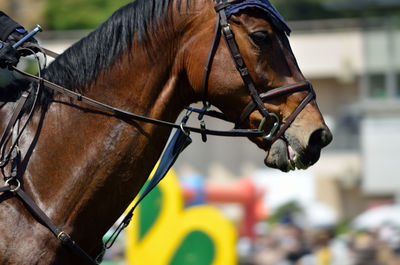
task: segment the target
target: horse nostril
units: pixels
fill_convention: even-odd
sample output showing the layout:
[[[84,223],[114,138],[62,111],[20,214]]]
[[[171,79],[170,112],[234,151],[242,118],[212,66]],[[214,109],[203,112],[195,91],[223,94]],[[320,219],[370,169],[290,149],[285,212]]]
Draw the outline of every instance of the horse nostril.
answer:
[[[332,135],[330,131],[326,129],[319,129],[315,131],[314,131],[310,137],[309,141],[309,145],[312,146],[318,146],[321,148],[322,148],[328,145],[332,140]]]

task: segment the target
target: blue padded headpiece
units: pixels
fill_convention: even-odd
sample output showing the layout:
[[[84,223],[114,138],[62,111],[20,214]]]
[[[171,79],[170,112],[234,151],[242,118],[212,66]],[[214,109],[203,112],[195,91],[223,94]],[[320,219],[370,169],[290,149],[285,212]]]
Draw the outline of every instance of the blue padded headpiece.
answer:
[[[274,24],[276,26],[283,31],[288,35],[290,35],[291,31],[291,30],[283,18],[271,3],[267,0],[246,0],[241,2],[230,5],[225,9],[228,18],[233,14],[239,13],[241,11],[248,8],[257,8],[267,13]]]

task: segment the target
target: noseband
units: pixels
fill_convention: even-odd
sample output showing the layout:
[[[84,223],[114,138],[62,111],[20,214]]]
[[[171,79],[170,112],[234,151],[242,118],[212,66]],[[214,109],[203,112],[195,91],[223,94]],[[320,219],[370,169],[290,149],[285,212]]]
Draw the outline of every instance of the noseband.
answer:
[[[208,56],[203,76],[202,91],[204,109],[212,105],[207,102],[207,83],[213,59],[217,50],[221,35],[221,31],[235,65],[244,83],[248,89],[252,100],[248,104],[244,109],[241,114],[235,125],[235,129],[240,127],[253,111],[257,109],[262,114],[263,118],[257,130],[262,131],[265,122],[272,119],[273,125],[269,132],[264,132],[262,138],[272,144],[283,135],[286,130],[306,105],[317,97],[316,96],[310,81],[306,80],[286,86],[276,88],[265,93],[259,94],[242,56],[227,18],[226,12],[226,8],[231,5],[237,3],[242,2],[245,0],[225,1],[215,2],[215,9],[217,13],[216,25],[211,47]],[[302,91],[308,91],[307,95],[287,119],[282,124],[277,114],[268,111],[263,102],[279,97]]]

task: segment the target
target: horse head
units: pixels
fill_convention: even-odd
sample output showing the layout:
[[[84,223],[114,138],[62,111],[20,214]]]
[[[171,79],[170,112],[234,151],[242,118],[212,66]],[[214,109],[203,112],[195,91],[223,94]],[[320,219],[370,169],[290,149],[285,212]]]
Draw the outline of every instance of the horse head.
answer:
[[[305,78],[300,70],[290,46],[287,36],[291,31],[274,8],[266,1],[258,1],[264,4],[259,5],[250,5],[256,1],[251,1],[247,6],[241,2],[237,10],[227,14],[229,26],[252,79],[259,94],[304,81]],[[296,91],[272,98],[264,102],[266,110],[272,114],[269,119],[264,119],[261,111],[255,108],[238,124],[243,111],[253,100],[245,83],[232,58],[230,48],[222,37],[216,44],[218,48],[215,52],[207,84],[207,98],[210,103],[220,109],[227,117],[231,121],[242,128],[263,129],[268,134],[276,120],[280,122],[279,126],[284,127],[291,115],[307,96],[308,91]],[[270,167],[277,168],[283,171],[298,169],[305,169],[314,164],[319,158],[321,149],[329,144],[332,139],[332,135],[321,114],[314,98],[307,103],[280,137],[271,142],[261,137],[253,137],[249,139],[266,151],[265,164]],[[194,45],[187,45],[187,55],[185,64],[189,81],[199,98],[202,98],[202,83],[200,79],[212,39],[212,34],[216,20],[215,12],[210,11],[215,6],[208,2],[210,9],[203,9],[202,14],[195,23],[210,30],[202,30],[191,36],[187,42]]]

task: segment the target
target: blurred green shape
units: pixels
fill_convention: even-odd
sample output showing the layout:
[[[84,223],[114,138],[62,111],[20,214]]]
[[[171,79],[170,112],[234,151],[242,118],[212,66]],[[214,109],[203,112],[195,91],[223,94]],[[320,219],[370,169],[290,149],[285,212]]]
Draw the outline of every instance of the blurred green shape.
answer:
[[[212,240],[208,235],[201,231],[191,231],[184,239],[175,253],[169,265],[212,265],[215,255],[215,248],[214,244]]]
[[[130,0],[115,0],[111,1],[107,0],[67,0],[63,1],[55,0],[47,0],[44,14],[47,22],[47,29],[56,30],[88,29],[92,29],[95,28],[105,21],[114,11],[128,3],[133,2]]]
[[[148,194],[137,209],[140,213],[139,214],[139,222],[140,226],[139,233],[139,237],[138,241],[142,240],[151,228],[156,221],[160,213],[162,204],[162,193],[159,187],[157,186]]]

